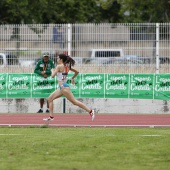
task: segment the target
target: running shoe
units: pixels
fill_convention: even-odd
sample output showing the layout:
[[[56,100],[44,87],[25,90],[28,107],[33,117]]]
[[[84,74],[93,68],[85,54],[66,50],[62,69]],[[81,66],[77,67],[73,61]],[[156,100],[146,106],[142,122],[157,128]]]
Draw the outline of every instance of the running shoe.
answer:
[[[94,120],[95,116],[94,110],[91,110],[90,115],[92,119],[92,122]]]
[[[54,120],[54,117],[51,117],[51,116],[47,118],[43,118],[44,121],[50,121]]]

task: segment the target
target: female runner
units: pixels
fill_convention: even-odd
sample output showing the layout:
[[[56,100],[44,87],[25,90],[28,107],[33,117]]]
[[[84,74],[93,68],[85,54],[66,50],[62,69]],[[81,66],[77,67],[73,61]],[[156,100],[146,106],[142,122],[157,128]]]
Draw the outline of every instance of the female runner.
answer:
[[[47,118],[42,119],[46,121],[54,120],[53,105],[53,100],[54,100],[62,96],[63,95],[74,105],[76,105],[85,110],[89,113],[93,121],[95,117],[94,110],[89,109],[88,107],[79,101],[75,99],[75,98],[71,91],[69,86],[66,82],[66,80],[69,70],[74,72],[74,74],[72,78],[71,79],[72,84],[75,84],[74,78],[78,75],[79,72],[71,67],[74,66],[75,62],[72,58],[64,54],[60,54],[57,58],[57,62],[58,64],[56,68],[55,69],[51,69],[52,74],[51,75],[53,79],[56,75],[57,77],[57,78],[59,86],[49,97],[48,99],[50,114],[51,115]]]

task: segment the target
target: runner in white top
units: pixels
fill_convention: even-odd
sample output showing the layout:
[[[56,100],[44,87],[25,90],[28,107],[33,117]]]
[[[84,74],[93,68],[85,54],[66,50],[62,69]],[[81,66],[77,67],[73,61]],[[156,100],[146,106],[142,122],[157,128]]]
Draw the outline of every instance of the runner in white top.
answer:
[[[64,54],[60,54],[57,58],[57,62],[58,64],[56,68],[55,69],[51,69],[52,74],[51,75],[53,79],[56,75],[57,76],[58,84],[59,84],[59,88],[58,88],[49,96],[48,100],[50,111],[50,117],[42,119],[47,121],[52,120],[54,120],[53,105],[53,100],[54,100],[62,96],[63,95],[74,105],[76,105],[85,110],[89,113],[93,121],[95,116],[94,112],[95,111],[88,108],[88,107],[76,99],[72,93],[68,84],[66,83],[67,77],[69,70],[75,73],[71,79],[72,84],[75,84],[74,78],[78,75],[79,72],[71,67],[74,66],[75,62],[72,58]]]

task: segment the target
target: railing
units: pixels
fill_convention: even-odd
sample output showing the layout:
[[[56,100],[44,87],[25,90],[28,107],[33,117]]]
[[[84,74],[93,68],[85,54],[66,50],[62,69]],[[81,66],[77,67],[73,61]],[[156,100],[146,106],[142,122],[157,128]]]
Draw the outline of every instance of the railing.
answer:
[[[62,53],[69,54],[75,59],[77,63],[75,67],[79,69],[80,72],[85,73],[169,73],[170,69],[169,65],[170,61],[170,23],[139,23],[133,24],[129,23],[121,24],[114,24],[105,23],[101,24],[51,24],[21,25],[0,25],[0,73],[33,73],[35,65],[38,59],[42,58],[42,53],[46,51],[50,52],[52,58],[56,65],[56,58],[57,54]],[[104,56],[92,58],[92,49],[101,49],[105,50],[112,49],[118,49],[122,51],[123,56]],[[7,55],[3,56],[3,54],[9,54]],[[88,60],[90,62],[84,62]]]

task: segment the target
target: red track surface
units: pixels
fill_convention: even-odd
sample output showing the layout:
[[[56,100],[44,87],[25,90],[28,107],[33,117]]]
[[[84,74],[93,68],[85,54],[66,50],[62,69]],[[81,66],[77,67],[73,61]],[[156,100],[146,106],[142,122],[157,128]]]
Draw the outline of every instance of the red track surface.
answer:
[[[138,115],[132,114],[134,115],[118,114],[96,114],[95,120],[92,123],[91,118],[88,114],[55,114],[55,120],[49,122],[43,121],[43,118],[50,116],[47,114],[26,114],[22,113],[24,114],[0,114],[0,126],[10,126],[8,125],[15,126],[42,126],[48,124],[49,126],[60,127],[170,127],[170,115]]]

